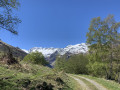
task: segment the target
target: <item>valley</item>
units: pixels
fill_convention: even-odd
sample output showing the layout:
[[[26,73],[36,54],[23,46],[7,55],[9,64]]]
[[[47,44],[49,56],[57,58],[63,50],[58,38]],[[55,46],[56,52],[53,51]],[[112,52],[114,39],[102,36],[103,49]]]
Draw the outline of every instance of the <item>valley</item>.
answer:
[[[119,15],[120,1],[118,0],[114,1],[110,0],[52,0],[0,0],[0,90],[120,90],[120,20]]]
[[[50,68],[46,66],[42,65],[40,65],[24,62],[24,60],[20,60],[18,63],[9,65],[0,63],[0,89],[5,90],[21,90],[25,89],[30,90],[118,90],[120,89],[120,85],[119,84],[114,82],[115,81],[109,81],[102,78],[93,77],[88,75],[76,74],[71,74],[67,73],[62,70],[60,71],[55,68]],[[70,58],[74,58],[79,56],[79,54],[83,53],[87,53],[89,47],[84,44],[79,44],[73,46],[68,46],[67,48],[69,47],[66,52],[65,50],[64,53],[65,54],[61,54],[60,53],[63,53],[63,51],[60,51],[60,49],[50,48],[36,48],[30,49],[30,51],[28,54],[26,51],[26,55],[37,51],[45,54],[43,54],[46,60],[49,61],[49,60],[54,62],[57,59],[55,58],[58,54],[62,57],[66,56],[67,54],[67,57],[70,56]],[[23,49],[23,51],[12,46],[7,44],[2,41],[1,42],[1,49],[2,53],[8,53],[7,48],[5,52],[3,48],[3,47],[6,48],[5,46],[6,44],[8,48],[9,47],[12,52],[13,56],[15,51],[18,56],[20,56],[25,53]],[[54,58],[55,59],[51,58],[51,60],[46,58],[50,58],[50,57],[54,57]],[[81,58],[84,60],[84,54]],[[17,53],[20,50],[21,52],[21,54]],[[80,62],[83,63],[85,62]],[[57,51],[58,53],[56,53]]]
[[[69,74],[65,72],[62,70],[60,71],[55,68],[50,68],[46,66],[40,65],[24,62],[24,60],[22,60],[18,63],[9,65],[0,63],[0,89],[7,90],[21,90],[25,89],[30,90],[118,90],[120,89],[120,85],[119,84],[114,82],[115,81],[108,81],[102,78],[93,77],[88,75],[76,74]],[[68,55],[73,58],[78,57],[77,54],[80,54],[84,52],[84,54],[87,53],[88,47],[84,44],[77,44],[77,48],[75,44],[75,46],[68,46],[73,48],[68,48],[70,49],[65,52],[65,50],[63,56],[61,53],[61,58],[62,57],[67,54],[67,58],[68,56]],[[46,59],[47,58],[51,57],[53,54],[53,57],[57,57],[56,56],[62,52],[59,51],[60,49],[48,48],[34,48],[30,50],[32,51],[26,54],[37,52],[36,51],[40,52],[44,52],[44,54],[42,55],[47,56],[44,58],[48,61],[50,60],[48,59]],[[18,52],[16,48],[1,41],[1,48],[2,52],[7,53],[7,51],[2,50],[3,45],[5,49],[5,47],[4,44],[8,46],[9,48],[13,47],[12,48],[11,50],[14,56],[14,51]],[[55,61],[56,59],[57,58],[53,58],[55,59],[50,61]],[[55,54],[55,52],[59,52],[60,53]],[[23,55],[21,54],[17,55],[19,56]],[[75,57],[71,56],[75,54]],[[24,50],[23,53],[25,53]],[[84,56],[80,57],[83,58],[83,57]],[[86,46],[86,51],[85,49]],[[19,48],[18,50],[20,50]]]

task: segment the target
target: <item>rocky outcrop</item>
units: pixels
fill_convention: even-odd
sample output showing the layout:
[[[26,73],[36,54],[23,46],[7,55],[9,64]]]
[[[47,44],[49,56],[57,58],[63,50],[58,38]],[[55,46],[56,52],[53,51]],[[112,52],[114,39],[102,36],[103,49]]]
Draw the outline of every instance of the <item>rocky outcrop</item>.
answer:
[[[1,57],[0,58],[0,62],[4,64],[8,64],[9,65],[18,63],[17,59],[14,58],[12,53],[9,47],[7,45],[6,48],[8,48],[8,52]]]
[[[7,44],[0,40],[0,54],[4,54],[1,56],[4,56],[4,59],[10,56],[8,54],[12,54],[13,56],[13,58],[19,58],[21,61],[27,54],[27,53],[20,49],[21,48],[10,46],[12,45]],[[12,53],[10,53],[10,52],[11,52]]]

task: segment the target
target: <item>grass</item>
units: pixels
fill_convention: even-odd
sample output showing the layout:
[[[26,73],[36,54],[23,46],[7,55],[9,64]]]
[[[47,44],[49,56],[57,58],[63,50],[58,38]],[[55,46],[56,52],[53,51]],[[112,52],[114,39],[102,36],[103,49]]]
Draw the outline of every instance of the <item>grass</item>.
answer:
[[[82,90],[81,87],[77,81],[72,78],[68,76],[63,72],[56,72],[55,70],[44,66],[32,64],[29,64],[22,62],[20,64],[16,64],[8,66],[9,65],[6,65],[0,64],[0,90],[21,90],[25,89],[30,90],[34,90],[39,86],[43,85],[44,81],[48,87],[50,84],[54,86],[53,89],[54,90],[61,90],[59,89],[66,90]],[[83,76],[93,80],[97,82],[105,87],[109,90],[120,90],[120,84],[117,83],[113,81],[106,80],[102,78],[99,78],[86,75],[81,75],[79,76]],[[82,81],[86,83],[91,89],[92,90],[96,90],[95,86],[86,80],[79,77]]]
[[[55,90],[59,90],[61,87],[61,89],[66,88],[66,90],[74,90],[67,86],[67,84],[62,80],[65,79],[65,75],[60,74],[49,68],[44,66],[32,64],[26,64],[22,62],[20,64],[12,65],[10,66],[1,64],[0,67],[0,90],[21,90],[25,89],[30,90],[35,90],[37,87],[46,85],[46,87],[54,86],[53,89]]]
[[[120,90],[120,84],[115,82],[116,81],[106,80],[102,78],[99,78],[86,75],[79,75],[90,79],[91,79],[97,82],[105,87],[109,90]]]

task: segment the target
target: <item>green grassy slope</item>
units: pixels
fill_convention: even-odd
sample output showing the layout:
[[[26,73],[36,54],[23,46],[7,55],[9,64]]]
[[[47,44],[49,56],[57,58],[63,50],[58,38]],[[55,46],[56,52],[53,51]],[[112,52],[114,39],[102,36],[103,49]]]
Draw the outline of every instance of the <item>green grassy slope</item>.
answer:
[[[1,63],[0,68],[0,90],[24,90],[22,89],[34,90],[38,89],[42,87],[45,89],[43,90],[47,90],[48,88],[51,90],[53,89],[50,89],[52,86],[54,90],[59,90],[64,89],[68,90],[70,89],[65,82],[69,81],[68,80],[68,78],[65,74],[59,73],[58,73],[47,67],[38,65],[28,64],[21,63],[21,64],[12,65],[10,66],[6,65],[2,65]]]
[[[77,82],[72,78],[67,75],[63,72],[56,72],[55,70],[44,66],[32,64],[28,64],[21,62],[20,64],[8,65],[6,65],[0,64],[0,90],[21,90],[26,89],[31,90],[35,90],[41,87],[44,88],[48,88],[42,90],[81,90],[81,87],[78,82]],[[120,90],[120,84],[117,83],[113,81],[106,80],[102,78],[98,78],[87,75],[79,75],[88,78],[97,82],[108,89],[109,90]],[[89,82],[81,78],[78,79],[80,79],[90,87],[91,89],[96,90],[96,88]],[[52,87],[54,89],[49,89]]]

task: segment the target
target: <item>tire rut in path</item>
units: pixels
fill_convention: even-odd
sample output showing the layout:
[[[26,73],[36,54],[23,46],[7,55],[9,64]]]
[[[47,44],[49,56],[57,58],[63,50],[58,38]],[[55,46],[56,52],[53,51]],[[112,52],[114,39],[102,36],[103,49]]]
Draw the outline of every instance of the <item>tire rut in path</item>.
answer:
[[[97,89],[100,90],[107,90],[107,89],[98,83],[92,80],[85,77],[74,75],[77,77],[83,78],[84,79],[88,81],[94,85],[94,87],[95,85]]]
[[[82,89],[83,90],[90,90],[92,89],[88,89],[90,88],[81,80],[80,79],[73,76],[69,75],[70,77],[77,81],[80,85]]]

